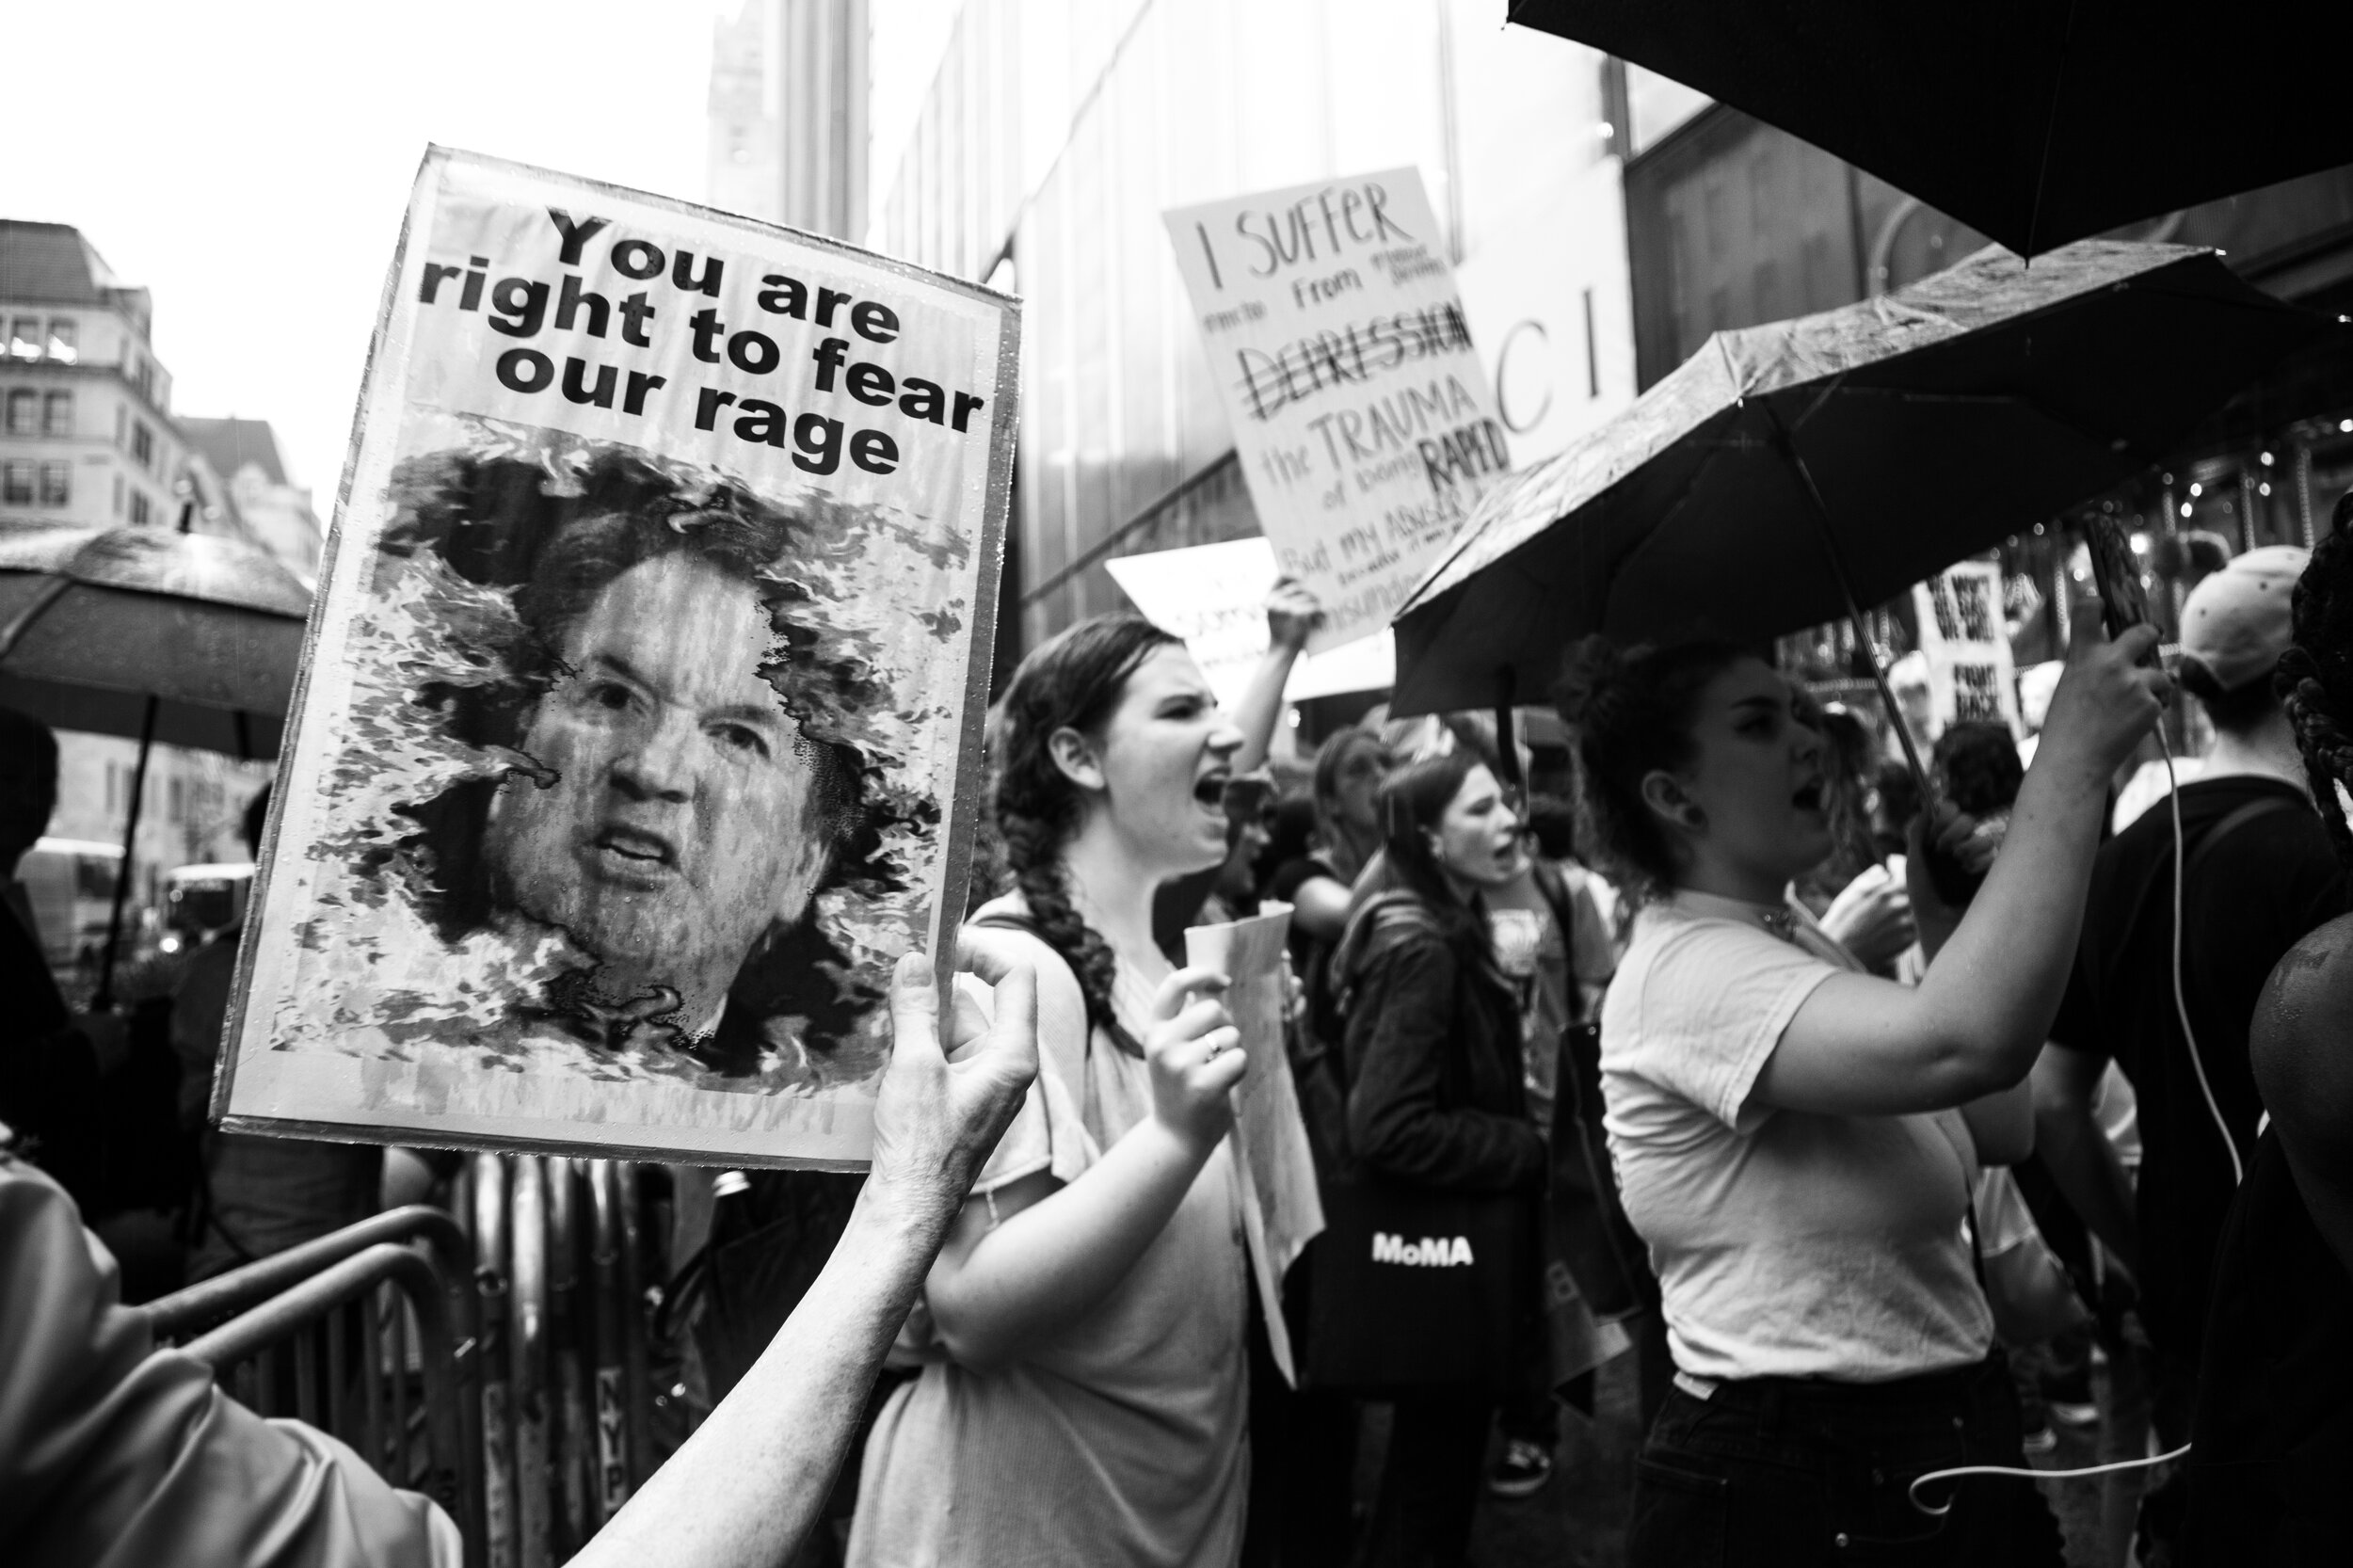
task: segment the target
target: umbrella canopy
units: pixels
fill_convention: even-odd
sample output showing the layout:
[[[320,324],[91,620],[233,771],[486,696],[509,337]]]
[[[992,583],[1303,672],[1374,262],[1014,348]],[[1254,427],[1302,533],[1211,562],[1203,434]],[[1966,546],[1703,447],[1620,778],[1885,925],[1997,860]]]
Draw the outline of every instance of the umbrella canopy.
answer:
[[[0,702],[27,712],[57,728],[138,738],[148,697],[157,698],[153,740],[252,760],[276,756],[293,688],[312,596],[299,582],[268,552],[231,539],[146,528],[91,529],[0,520]]]
[[[1848,608],[1836,567],[1867,605],[2140,472],[2274,361],[2333,328],[2238,280],[2210,249],[2087,241],[2025,264],[1993,248],[1899,293],[1796,320],[1719,334],[1611,422],[1488,491],[1445,559],[1398,614],[1398,713],[1544,700],[1570,641],[1595,631],[1626,640],[1707,634],[1751,642],[1834,618]]]
[[[2343,108],[2345,61],[2353,40],[2353,7],[2341,0],[2257,0],[2222,8],[2137,0],[1975,0],[1967,6],[1891,5],[1864,0],[1509,0],[1509,20],[1592,45],[1716,97],[1865,169],[2025,255],[2137,220],[2353,160],[2353,117]],[[2205,68],[2223,44],[2253,50],[2246,80],[2214,76]]]

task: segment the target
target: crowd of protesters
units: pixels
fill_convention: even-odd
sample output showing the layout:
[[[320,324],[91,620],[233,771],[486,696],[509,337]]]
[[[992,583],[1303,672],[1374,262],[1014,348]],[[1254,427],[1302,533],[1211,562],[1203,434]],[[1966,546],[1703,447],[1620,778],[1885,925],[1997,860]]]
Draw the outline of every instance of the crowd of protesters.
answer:
[[[2333,1561],[2353,1526],[2338,1478],[2353,1445],[2353,1069],[2337,1043],[2353,998],[2345,865],[2353,860],[2353,504],[2317,551],[2250,551],[2194,587],[2165,674],[2149,627],[2110,637],[2082,613],[2064,661],[2020,682],[2032,736],[1977,722],[1934,735],[1925,797],[1877,721],[1815,699],[1748,648],[1707,642],[1574,649],[1558,694],[1569,765],[1545,770],[1488,719],[1357,722],[1271,771],[1269,745],[1316,607],[1287,584],[1270,604],[1271,653],[1229,715],[1182,644],[1134,615],[1082,621],[1025,658],[992,719],[992,812],[954,999],[903,972],[872,1179],[775,1176],[724,1187],[803,1215],[752,1234],[833,1261],[743,1344],[707,1349],[712,1412],[597,1547],[662,1540],[651,1560],[779,1560],[831,1506],[834,1559],[879,1568],[928,1563],[1449,1564],[1465,1561],[1480,1497],[1541,1492],[1598,1366],[1628,1357],[1643,1423],[1625,1554],[1633,1565],[2061,1562],[2061,1531],[2031,1468],[2055,1416],[2100,1422],[2104,1460],[2171,1460],[2106,1476],[2099,1560],[2144,1565]],[[392,1501],[347,1451],[254,1424],[200,1380],[152,1373],[108,1252],[77,1231],[122,1208],[103,1178],[100,1071],[12,902],[0,930],[13,1008],[0,1103],[18,1147],[0,1160],[8,1374],[0,1378],[0,1553],[14,1560],[106,1560],[100,1539],[159,1541],[200,1512],[202,1478],[265,1474],[246,1526],[207,1525],[217,1562],[299,1537],[298,1561],[439,1560],[451,1548],[429,1509]],[[190,963],[168,1014],[194,1156],[179,1271],[202,1274],[320,1234],[437,1178],[420,1157],[229,1137],[201,1128],[200,1092],[236,947],[234,933]],[[1246,1258],[1231,1090],[1268,1071],[1290,1073],[1331,1228],[1291,1270],[1283,1302],[1298,1384],[1275,1370]],[[1181,964],[1183,929],[1288,906],[1292,1000],[1280,1061],[1244,1048],[1216,972]],[[56,758],[34,725],[9,715],[0,856],[12,864],[47,820]],[[1380,1226],[1418,1224],[1466,1267],[1450,1320],[1384,1283]],[[144,1418],[98,1434],[57,1378],[107,1384]],[[2169,703],[2210,742],[2147,772]]]

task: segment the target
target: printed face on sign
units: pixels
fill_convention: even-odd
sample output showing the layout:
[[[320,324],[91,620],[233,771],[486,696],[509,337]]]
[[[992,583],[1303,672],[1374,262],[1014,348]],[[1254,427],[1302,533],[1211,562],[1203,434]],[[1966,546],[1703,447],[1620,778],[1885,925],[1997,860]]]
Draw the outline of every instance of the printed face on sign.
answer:
[[[606,448],[549,469],[463,449],[409,461],[395,479],[403,507],[387,537],[386,573],[421,581],[408,598],[456,649],[469,680],[427,682],[407,697],[475,752],[476,764],[450,787],[404,809],[424,830],[396,852],[404,887],[447,936],[477,932],[560,948],[553,975],[511,1008],[618,1060],[757,1078],[773,1071],[779,1015],[800,1028],[792,1053],[803,1065],[856,1071],[875,1055],[824,1037],[816,1023],[871,1000],[813,905],[821,888],[904,891],[897,867],[858,848],[936,815],[869,786],[892,722],[887,685],[840,644],[811,562],[840,554],[877,525],[864,511],[812,499],[780,509],[732,485]]]
[[[256,884],[215,1110],[229,1129],[756,1164],[861,1165],[872,1152],[872,1107],[891,1042],[885,989],[902,954],[939,949],[965,900],[1003,513],[1011,482],[1016,308],[984,290],[807,235],[568,177],[435,148],[424,160],[386,296],[278,777],[280,808]]]
[[[596,987],[612,1002],[674,992],[686,1017],[715,1017],[728,987],[766,930],[802,918],[827,849],[822,824],[811,822],[811,795],[821,775],[833,790],[840,768],[822,747],[808,745],[759,670],[768,644],[767,617],[750,583],[696,555],[677,552],[632,566],[597,592],[563,638],[559,656],[568,673],[533,709],[522,749],[554,776],[553,783],[510,778],[490,807],[486,847],[493,881],[522,914],[566,930],[600,962]]]

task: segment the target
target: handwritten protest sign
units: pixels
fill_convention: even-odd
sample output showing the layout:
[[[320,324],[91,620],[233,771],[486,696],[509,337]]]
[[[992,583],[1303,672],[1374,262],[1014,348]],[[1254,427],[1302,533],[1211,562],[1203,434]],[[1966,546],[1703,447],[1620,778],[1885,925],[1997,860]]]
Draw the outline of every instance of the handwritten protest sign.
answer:
[[[1312,1159],[1284,1043],[1289,905],[1271,905],[1273,912],[1232,923],[1190,928],[1186,933],[1187,966],[1222,971],[1231,982],[1224,1000],[1249,1056],[1249,1071],[1236,1093],[1236,1115],[1230,1144],[1242,1191],[1245,1237],[1274,1358],[1287,1380],[1296,1386],[1297,1377],[1280,1297],[1282,1275],[1325,1224]]]
[[[1262,536],[1115,558],[1104,565],[1142,615],[1183,640],[1223,706],[1235,707],[1270,645],[1265,600],[1280,574],[1272,546]],[[1394,638],[1386,632],[1298,661],[1285,690],[1289,700],[1389,687],[1395,680]]]
[[[1170,211],[1165,216],[1259,519],[1283,571],[1303,581],[1321,600],[1328,620],[1308,645],[1314,653],[1376,633],[1428,570],[1485,488],[1510,467],[1506,440],[1418,173],[1409,168]]]
[[[1920,649],[1927,662],[1930,699],[1939,730],[1959,722],[1984,721],[2006,724],[2014,736],[2023,734],[2005,619],[2001,570],[1997,561],[1963,562],[1913,587]]]
[[[310,635],[214,1109],[234,1129],[842,1167],[864,1162],[888,1034],[883,990],[897,954],[938,943],[962,910],[1015,421],[1016,307],[1002,296],[845,247],[679,202],[438,148],[425,156],[390,275]]]

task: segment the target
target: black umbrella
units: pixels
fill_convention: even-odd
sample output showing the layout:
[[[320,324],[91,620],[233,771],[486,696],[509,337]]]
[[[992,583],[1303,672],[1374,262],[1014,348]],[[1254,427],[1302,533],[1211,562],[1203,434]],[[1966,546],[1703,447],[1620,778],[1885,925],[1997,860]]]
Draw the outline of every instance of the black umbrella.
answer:
[[[1482,498],[1453,551],[1399,613],[1396,712],[1412,713],[1545,700],[1568,644],[1593,631],[1627,640],[1705,634],[1753,642],[1852,613],[2139,472],[2272,362],[2333,328],[2244,283],[2204,248],[2083,241],[2026,265],[1993,248],[1903,291],[1828,312],[1717,335],[1627,409],[1572,447],[1513,475]]]
[[[1509,21],[1582,41],[1721,100],[1859,167],[2027,256],[2142,218],[2353,161],[2353,119],[2345,103],[2353,8],[2345,0],[2245,0],[2229,8],[2132,0],[1974,0],[1968,5],[1889,5],[1874,0],[1509,0]]]
[[[102,530],[0,520],[0,703],[25,711],[56,728],[132,737],[141,742],[131,785],[122,867],[118,879],[95,1005],[108,1005],[122,913],[134,866],[134,848],[150,748],[156,741],[253,760],[276,756],[297,668],[311,593],[269,552],[231,539],[140,527]]]

